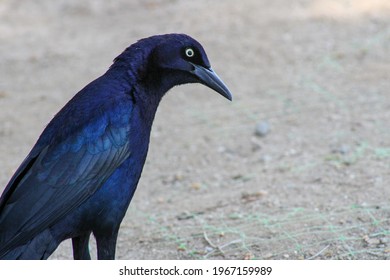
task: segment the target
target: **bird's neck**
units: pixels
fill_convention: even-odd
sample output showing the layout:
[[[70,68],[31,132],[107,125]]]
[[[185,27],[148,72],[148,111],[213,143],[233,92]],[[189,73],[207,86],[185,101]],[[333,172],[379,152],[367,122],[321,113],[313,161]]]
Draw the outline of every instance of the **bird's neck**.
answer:
[[[166,79],[163,73],[156,72],[150,69],[147,75],[143,77],[143,79],[137,83],[136,91],[134,94],[135,101],[145,115],[152,120],[153,120],[159,104],[164,95],[176,84],[170,82],[170,79]]]
[[[151,127],[152,124],[156,113],[157,109],[162,97],[163,96],[158,93],[154,92],[151,92],[147,89],[140,89],[134,93],[135,101],[136,106],[139,108],[141,118]]]

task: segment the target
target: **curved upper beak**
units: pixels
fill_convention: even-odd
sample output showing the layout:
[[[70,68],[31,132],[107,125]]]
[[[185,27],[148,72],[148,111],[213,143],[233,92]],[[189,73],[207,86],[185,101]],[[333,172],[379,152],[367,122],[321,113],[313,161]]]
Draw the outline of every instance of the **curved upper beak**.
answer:
[[[227,87],[214,71],[210,68],[206,68],[202,66],[191,63],[194,68],[191,72],[194,75],[199,79],[201,83],[209,87],[219,93],[223,96],[231,101],[232,101],[232,95]]]

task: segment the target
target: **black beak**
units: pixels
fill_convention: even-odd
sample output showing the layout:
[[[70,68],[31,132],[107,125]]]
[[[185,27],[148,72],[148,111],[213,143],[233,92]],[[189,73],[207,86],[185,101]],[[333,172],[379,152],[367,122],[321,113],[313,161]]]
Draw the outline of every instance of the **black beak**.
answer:
[[[232,96],[228,88],[218,76],[211,68],[207,68],[191,63],[194,68],[191,72],[194,75],[199,79],[201,83],[205,85],[219,93],[223,96],[231,101],[232,101]]]

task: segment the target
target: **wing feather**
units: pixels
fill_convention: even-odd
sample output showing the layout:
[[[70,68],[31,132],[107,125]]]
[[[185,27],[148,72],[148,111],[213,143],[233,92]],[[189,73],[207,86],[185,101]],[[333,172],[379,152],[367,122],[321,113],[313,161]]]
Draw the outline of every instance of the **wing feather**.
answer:
[[[55,223],[90,197],[129,156],[130,152],[128,137],[130,132],[129,121],[114,125],[110,124],[109,116],[105,115],[57,144],[40,147],[35,147],[11,180],[0,202],[0,256],[4,254],[11,249],[28,241],[31,237]],[[131,115],[127,109],[127,116]]]

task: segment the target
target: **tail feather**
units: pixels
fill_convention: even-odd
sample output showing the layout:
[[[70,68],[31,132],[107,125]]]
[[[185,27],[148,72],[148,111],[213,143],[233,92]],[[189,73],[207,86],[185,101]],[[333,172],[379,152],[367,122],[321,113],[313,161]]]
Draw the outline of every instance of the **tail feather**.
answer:
[[[55,239],[51,233],[49,229],[48,229],[40,233],[27,243],[23,245],[14,248],[2,255],[0,255],[0,259],[7,260],[40,260],[46,259],[52,254],[59,244]]]

